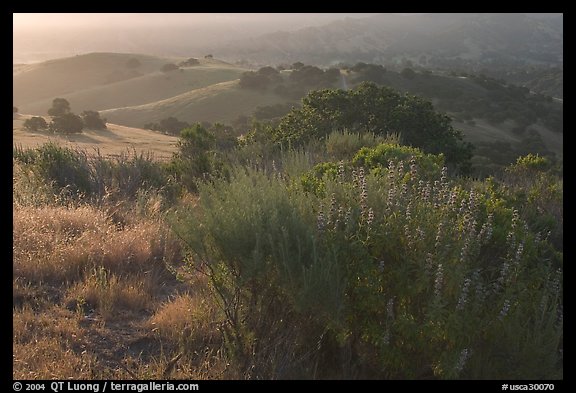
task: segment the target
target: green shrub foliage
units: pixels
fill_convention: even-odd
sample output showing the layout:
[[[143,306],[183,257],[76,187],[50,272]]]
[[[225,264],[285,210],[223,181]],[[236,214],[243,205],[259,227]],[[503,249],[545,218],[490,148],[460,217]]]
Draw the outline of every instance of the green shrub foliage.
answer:
[[[299,181],[280,172],[243,169],[234,170],[230,180],[218,179],[199,185],[199,202],[191,211],[180,211],[174,227],[189,246],[193,266],[209,275],[227,319],[223,327],[229,352],[247,371],[257,369],[255,377],[372,378],[400,378],[545,379],[562,378],[562,301],[562,253],[549,240],[549,234],[538,230],[517,207],[514,195],[504,188],[497,191],[496,180],[478,184],[449,178],[447,168],[437,168],[443,157],[431,157],[418,150],[389,145],[358,153],[358,163],[374,166],[373,171],[353,165],[329,163],[319,166],[323,193],[308,192]]]
[[[445,155],[447,164],[459,166],[466,171],[471,155],[471,146],[463,142],[461,133],[452,127],[450,118],[435,111],[430,102],[416,96],[402,95],[389,87],[379,87],[372,83],[363,83],[353,90],[323,90],[313,91],[303,98],[301,108],[295,108],[281,120],[279,125],[272,132],[271,139],[280,145],[296,147],[300,146],[313,139],[323,139],[335,130],[347,130],[351,132],[368,132],[378,135],[398,134],[404,144],[420,148],[427,153],[437,154],[441,153]]]

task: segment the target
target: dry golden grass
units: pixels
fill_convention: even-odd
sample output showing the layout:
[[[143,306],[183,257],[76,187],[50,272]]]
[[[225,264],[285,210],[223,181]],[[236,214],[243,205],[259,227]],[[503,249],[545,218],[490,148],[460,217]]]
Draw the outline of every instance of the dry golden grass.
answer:
[[[81,346],[85,333],[79,325],[79,320],[77,315],[57,307],[52,307],[40,313],[34,311],[28,307],[13,310],[13,379],[66,379],[70,378],[79,379],[83,378],[87,379],[96,378],[93,367],[96,361],[95,356],[87,351]]]
[[[177,150],[178,137],[167,135],[149,130],[128,127],[107,123],[108,130],[83,130],[81,134],[63,135],[58,135],[45,132],[32,132],[23,128],[24,121],[33,116],[27,115],[19,115],[13,122],[13,145],[26,149],[38,147],[48,142],[54,142],[64,147],[68,147],[80,150],[84,150],[89,154],[93,152],[95,156],[98,151],[103,156],[119,156],[124,153],[130,155],[134,150],[137,154],[144,153],[151,153],[152,157],[158,160],[168,160]],[[46,121],[51,122],[47,116]]]
[[[105,212],[89,206],[82,206],[74,208],[47,206],[42,208],[17,206],[13,212],[13,260],[14,276],[23,277],[34,282],[47,281],[58,282],[78,280],[95,268],[100,267],[117,274],[125,274],[143,272],[158,274],[165,269],[164,262],[172,264],[179,251],[177,243],[158,222],[142,220],[133,225],[126,226],[119,230]]]
[[[151,198],[142,210],[150,215],[140,216],[133,210],[122,211],[125,223],[121,226],[112,220],[108,209],[85,205],[64,207],[52,205],[30,206],[13,203],[13,379],[169,379],[191,379],[236,378],[222,350],[222,340],[217,326],[219,321],[218,308],[207,294],[207,281],[185,272],[178,275],[187,279],[176,280],[174,271],[182,258],[179,244],[157,217],[157,201]]]
[[[162,339],[185,344],[190,344],[190,348],[195,345],[204,345],[219,342],[220,338],[217,329],[217,322],[219,318],[213,303],[209,299],[203,291],[193,296],[187,293],[178,295],[169,301],[161,305],[149,320],[147,326],[153,331]],[[197,350],[202,348],[194,348]]]

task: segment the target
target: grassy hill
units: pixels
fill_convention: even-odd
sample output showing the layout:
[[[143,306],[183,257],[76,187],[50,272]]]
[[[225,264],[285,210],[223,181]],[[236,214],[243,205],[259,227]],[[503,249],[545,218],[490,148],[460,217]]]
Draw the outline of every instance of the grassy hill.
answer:
[[[23,122],[32,116],[28,115],[18,115],[13,121],[13,143],[14,147],[33,148],[51,141],[64,146],[85,150],[89,154],[98,152],[105,156],[115,156],[125,153],[151,153],[154,158],[161,160],[169,158],[177,150],[176,145],[179,138],[147,130],[107,123],[108,130],[83,130],[82,134],[64,135],[57,135],[46,132],[33,132],[23,129]]]
[[[101,111],[102,116],[113,122],[139,127],[149,122],[156,122],[164,118],[172,116],[187,122],[199,122],[203,121],[228,123],[240,115],[250,114],[259,106],[271,105],[288,102],[287,99],[272,93],[262,92],[240,88],[237,80],[214,84],[203,88],[193,90],[164,100],[142,105]]]
[[[110,123],[136,128],[171,117],[191,123],[204,121],[230,123],[241,115],[251,116],[257,108],[292,103],[298,100],[298,95],[280,95],[272,92],[279,86],[273,84],[264,89],[256,90],[240,87],[239,78],[246,69],[214,59],[200,59],[200,64],[169,72],[160,71],[163,65],[170,63],[179,64],[183,59],[126,54],[97,53],[28,65],[13,65],[14,91],[14,104],[23,113],[45,115],[54,97],[67,98],[75,114],[87,110],[98,110]],[[563,141],[562,103],[492,79],[465,74],[419,71],[409,74],[368,65],[357,66],[342,72],[342,84],[351,88],[362,81],[371,81],[394,88],[402,92],[419,95],[433,102],[437,110],[447,113],[454,119],[453,126],[463,131],[466,139],[478,147],[475,154],[482,160],[507,165],[520,154],[537,153],[544,155],[554,154],[562,160]],[[127,62],[134,57],[141,63],[137,68],[127,68]],[[290,71],[281,73],[282,83],[289,81]],[[302,95],[313,87],[302,84],[299,88]],[[147,141],[148,136],[134,133],[133,142],[140,137]],[[79,137],[81,142],[90,140],[87,133]],[[119,80],[110,81],[113,76]]]
[[[140,55],[103,53],[96,53],[69,58],[61,59],[31,65],[13,65],[13,102],[24,113],[44,115],[55,97],[66,98],[71,104],[73,111],[78,113],[84,110],[98,110],[137,105],[158,101],[178,95],[187,91],[238,78],[240,74],[247,70],[213,59],[199,59],[201,64],[166,73],[159,70],[167,63],[178,63],[185,59],[164,58]],[[126,63],[133,58],[137,59],[141,65],[135,68],[129,68]]]

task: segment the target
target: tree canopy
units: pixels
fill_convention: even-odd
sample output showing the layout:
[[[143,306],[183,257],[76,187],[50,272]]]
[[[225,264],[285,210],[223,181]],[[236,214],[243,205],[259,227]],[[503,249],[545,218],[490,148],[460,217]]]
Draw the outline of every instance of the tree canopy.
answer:
[[[35,131],[46,130],[48,127],[48,125],[44,118],[36,116],[29,119],[26,119],[23,124],[24,128],[25,128],[30,131]]]
[[[403,95],[388,87],[379,87],[373,83],[362,83],[355,89],[348,91],[333,89],[313,91],[302,99],[302,107],[292,109],[272,131],[272,141],[282,145],[300,146],[313,139],[323,139],[334,130],[348,130],[352,132],[370,132],[376,135],[399,134],[403,144],[420,148],[427,153],[437,154],[444,153],[447,164],[454,164],[464,170],[472,154],[472,145],[462,142],[462,133],[452,127],[450,117],[435,111],[431,102],[421,98],[407,94]]]
[[[52,132],[57,132],[67,134],[76,133],[80,133],[84,127],[84,123],[81,117],[72,113],[67,113],[61,116],[53,117],[52,121],[49,127]]]
[[[62,116],[71,112],[71,109],[70,104],[67,99],[61,98],[55,98],[52,103],[52,107],[48,109],[48,115],[53,116]]]
[[[101,119],[99,112],[95,111],[87,110],[81,114],[82,119],[86,128],[98,130],[102,130],[107,128],[106,123],[106,119]]]

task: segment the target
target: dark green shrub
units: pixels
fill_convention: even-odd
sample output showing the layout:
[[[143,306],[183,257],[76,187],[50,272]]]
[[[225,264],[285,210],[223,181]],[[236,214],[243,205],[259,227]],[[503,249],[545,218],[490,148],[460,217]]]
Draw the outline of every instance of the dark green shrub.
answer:
[[[41,117],[36,116],[29,119],[26,119],[23,124],[24,128],[30,131],[40,131],[47,130],[48,128],[48,124],[45,120],[45,119]]]
[[[228,349],[245,369],[257,370],[255,377],[267,378],[291,376],[324,378],[394,378],[555,379],[563,377],[562,354],[562,257],[542,234],[533,232],[503,193],[497,193],[484,184],[453,183],[445,170],[422,178],[417,164],[409,168],[391,160],[381,174],[366,173],[362,168],[339,168],[332,163],[317,168],[323,172],[324,194],[309,193],[281,174],[239,169],[233,172],[230,181],[218,180],[199,185],[199,203],[192,211],[182,212],[176,230],[186,241],[193,257],[189,262],[209,275],[226,317],[225,330]]]
[[[95,111],[84,111],[81,115],[85,127],[90,129],[99,130],[103,130],[107,128],[106,123],[106,119],[101,118],[99,112]]]
[[[84,123],[81,117],[72,113],[67,113],[60,116],[53,117],[51,122],[49,128],[52,132],[59,133],[68,134],[77,133],[81,133],[84,127]]]

